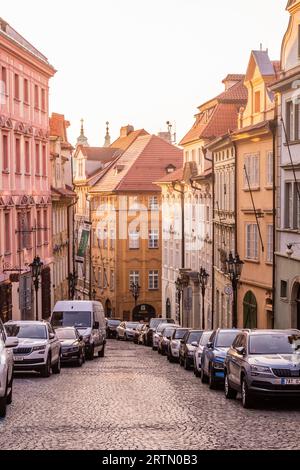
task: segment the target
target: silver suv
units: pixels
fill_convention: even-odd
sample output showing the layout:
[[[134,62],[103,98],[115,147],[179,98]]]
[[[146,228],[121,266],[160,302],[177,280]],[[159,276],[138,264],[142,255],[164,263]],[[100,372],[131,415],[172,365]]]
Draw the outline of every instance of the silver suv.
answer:
[[[254,406],[255,402],[258,397],[300,397],[300,330],[243,330],[236,338],[228,352],[225,361],[225,394],[227,399],[235,399],[239,391],[242,395],[242,403],[245,408],[250,408]]]

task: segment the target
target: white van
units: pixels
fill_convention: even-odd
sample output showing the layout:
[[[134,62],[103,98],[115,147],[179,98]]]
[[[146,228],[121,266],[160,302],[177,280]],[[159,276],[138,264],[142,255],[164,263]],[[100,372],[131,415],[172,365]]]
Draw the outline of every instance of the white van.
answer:
[[[53,328],[67,327],[71,326],[75,327],[83,337],[85,344],[86,357],[92,361],[96,352],[100,358],[104,356],[106,340],[106,322],[103,307],[101,303],[96,301],[81,301],[58,301],[53,310],[50,321]]]

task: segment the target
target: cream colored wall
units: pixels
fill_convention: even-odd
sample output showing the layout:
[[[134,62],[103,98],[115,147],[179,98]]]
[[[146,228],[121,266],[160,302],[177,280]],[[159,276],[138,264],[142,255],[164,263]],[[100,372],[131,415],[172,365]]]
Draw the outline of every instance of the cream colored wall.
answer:
[[[291,18],[286,34],[283,41],[281,59],[282,70],[288,71],[300,65],[300,59],[298,53],[298,26],[300,23],[300,2],[298,2],[298,9],[295,13]]]

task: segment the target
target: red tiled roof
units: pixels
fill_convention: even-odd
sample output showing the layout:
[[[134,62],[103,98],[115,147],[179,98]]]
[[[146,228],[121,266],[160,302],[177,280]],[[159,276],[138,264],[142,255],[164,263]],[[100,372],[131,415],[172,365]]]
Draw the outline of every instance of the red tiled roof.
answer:
[[[76,195],[76,194],[70,187],[66,186],[66,188],[57,188],[51,187],[51,192],[60,196],[67,197],[75,197]]]
[[[119,137],[115,142],[114,141],[110,147],[112,147],[120,149],[126,151],[135,140],[139,137],[145,135],[149,135],[148,132],[143,129],[133,131],[129,133],[126,137]]]
[[[240,81],[228,89],[209,102],[199,107],[200,113],[196,116],[196,120],[193,126],[180,142],[180,145],[184,145],[200,139],[212,139],[220,135],[226,134],[230,130],[237,128],[237,120],[239,108],[247,103],[247,90],[242,81]],[[207,107],[209,103],[211,103],[211,107]],[[210,113],[209,114],[207,119],[206,112]],[[205,112],[203,110],[205,106]]]
[[[67,129],[70,125],[69,121],[66,121],[64,115],[56,113],[52,113],[52,115],[49,119],[50,132],[50,136],[55,137],[60,137],[64,143],[68,143],[67,134]]]
[[[227,81],[239,81],[244,80],[245,76],[244,74],[228,74],[222,82],[223,83],[225,83]]]
[[[171,173],[167,174],[155,183],[168,183],[178,181],[182,181],[184,176],[184,168],[181,168]]]
[[[161,178],[166,172],[167,166],[171,164],[177,168],[181,168],[183,164],[183,154],[182,150],[175,146],[156,136],[147,134],[140,136],[123,154],[118,160],[118,164],[121,169],[119,173],[113,165],[94,187],[94,190],[103,191],[160,191],[159,187],[153,183]]]
[[[115,155],[118,151],[118,149],[109,147],[110,148],[104,147],[87,147],[81,146],[81,150],[83,155],[90,161],[98,161],[104,163],[111,161],[115,156]]]

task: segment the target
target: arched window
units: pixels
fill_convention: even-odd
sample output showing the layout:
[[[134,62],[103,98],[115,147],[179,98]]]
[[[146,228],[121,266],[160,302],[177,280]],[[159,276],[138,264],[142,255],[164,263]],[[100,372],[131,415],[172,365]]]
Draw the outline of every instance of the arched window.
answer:
[[[252,329],[257,328],[257,301],[255,296],[252,291],[248,291],[244,298],[243,304],[244,322],[244,328],[247,328]]]
[[[166,318],[169,319],[171,318],[171,302],[169,298],[168,298],[166,302]]]

